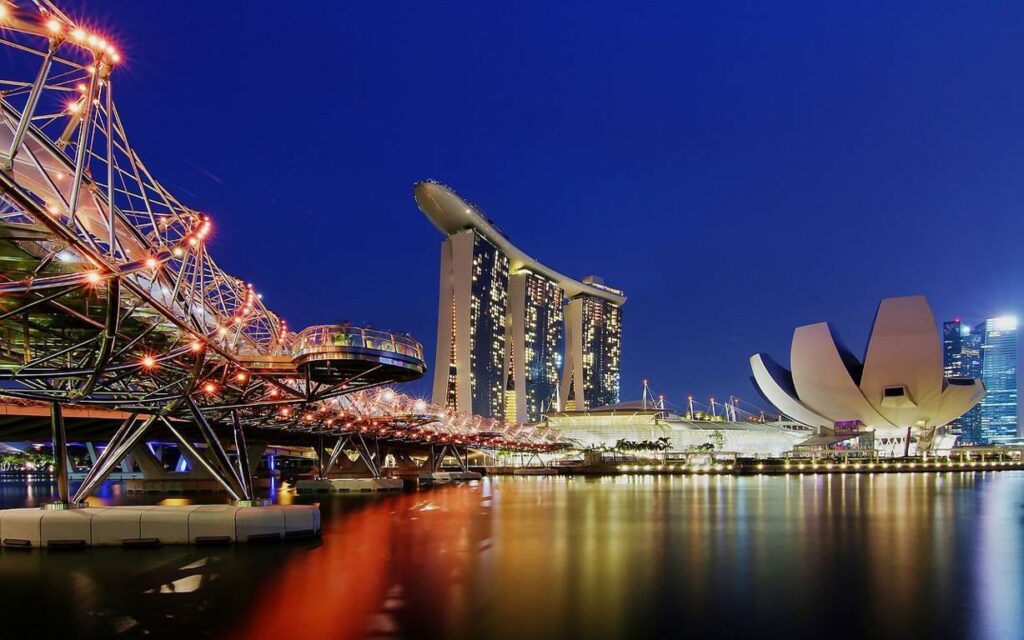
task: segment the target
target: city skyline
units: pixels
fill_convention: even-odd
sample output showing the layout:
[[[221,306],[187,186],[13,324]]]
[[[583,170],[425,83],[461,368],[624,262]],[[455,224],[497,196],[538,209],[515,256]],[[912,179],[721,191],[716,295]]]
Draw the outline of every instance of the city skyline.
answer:
[[[863,338],[877,298],[918,293],[928,296],[938,318],[1020,315],[1022,261],[1011,240],[1020,234],[1017,148],[1024,148],[1014,106],[1024,98],[1013,78],[1014,20],[947,8],[921,19],[914,7],[892,7],[886,22],[857,7],[788,6],[769,16],[738,7],[666,8],[683,31],[669,35],[660,26],[667,16],[598,6],[578,17],[580,43],[564,44],[565,16],[536,4],[503,22],[472,12],[407,8],[385,20],[374,7],[349,7],[326,17],[313,7],[293,7],[293,18],[309,37],[295,38],[288,52],[252,66],[218,66],[201,50],[169,46],[163,32],[192,33],[197,41],[221,42],[244,59],[261,59],[263,44],[282,28],[271,10],[240,13],[227,6],[212,6],[200,24],[170,6],[123,3],[113,11],[126,70],[118,80],[135,143],[169,182],[212,215],[211,242],[227,269],[246,274],[294,327],[327,317],[408,331],[424,342],[432,362],[436,324],[436,233],[407,198],[410,183],[431,175],[474,195],[510,236],[570,274],[602,273],[632,296],[623,333],[622,397],[637,398],[643,377],[677,406],[688,396],[757,398],[746,379],[745,356],[757,348],[782,352],[788,327],[830,318],[853,343]],[[294,77],[313,103],[330,105],[329,116],[314,116],[321,140],[295,139],[291,126],[238,105],[268,74]],[[971,269],[941,269],[934,258],[951,230],[970,216],[982,216],[993,233]],[[335,296],[330,305],[312,304],[280,261],[265,259],[279,243],[302,248],[305,286]],[[322,228],[345,234],[386,234],[398,260],[378,261],[374,243],[347,242],[344,264],[332,235],[310,232]],[[295,62],[335,59],[345,83],[322,83],[314,65]],[[170,86],[185,86],[208,97],[200,105],[160,99]],[[943,68],[975,80],[951,93]],[[264,170],[254,188],[250,169],[227,160],[238,154]],[[606,94],[608,68],[628,101]],[[423,131],[440,132],[446,144],[422,145]],[[418,98],[437,88],[452,99],[436,103]],[[429,397],[430,381],[419,381],[409,391]],[[523,36],[533,44],[525,54],[510,54]],[[868,52],[855,45],[866,39],[883,45]],[[345,199],[317,184],[345,187]],[[266,143],[267,139],[290,139],[284,149]],[[575,51],[583,49],[594,62],[581,64]],[[339,140],[337,151],[325,148],[322,139]],[[592,251],[611,244],[597,264]],[[237,248],[243,233],[254,250]],[[373,34],[356,25],[376,24]]]
[[[1017,382],[1018,343],[1017,336],[1018,319],[1014,316],[1003,316],[980,321],[973,328],[959,318],[943,323],[943,356],[944,374],[949,377],[981,379],[986,387],[986,395],[981,402],[964,415],[950,423],[950,431],[959,436],[964,443],[987,445],[1014,442],[1020,434]]]
[[[516,3],[191,3],[0,0],[0,376],[0,576],[4,638],[325,638],[637,638],[1014,638],[1024,626],[1024,438],[1019,428],[1018,317],[1024,261],[1016,241],[1024,231],[1019,34],[1024,8],[927,4]]]

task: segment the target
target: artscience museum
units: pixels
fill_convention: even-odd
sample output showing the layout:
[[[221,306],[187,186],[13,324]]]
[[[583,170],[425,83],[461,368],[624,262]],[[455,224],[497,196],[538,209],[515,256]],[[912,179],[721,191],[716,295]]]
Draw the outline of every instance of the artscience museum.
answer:
[[[929,305],[923,295],[884,299],[878,307],[863,361],[844,347],[831,324],[824,322],[796,328],[793,336],[789,370],[762,352],[750,357],[754,383],[765,399],[789,418],[815,428],[819,434],[800,444],[797,449],[814,454],[841,451],[876,452],[881,456],[896,457],[951,449],[956,440],[944,427],[980,402],[986,390],[979,379],[944,377],[941,339]]]

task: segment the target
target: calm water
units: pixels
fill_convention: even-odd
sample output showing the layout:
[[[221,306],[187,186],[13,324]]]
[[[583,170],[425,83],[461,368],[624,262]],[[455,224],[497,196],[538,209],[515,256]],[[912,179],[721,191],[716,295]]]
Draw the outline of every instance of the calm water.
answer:
[[[891,476],[739,478],[497,478],[470,485],[378,498],[343,496],[324,500],[324,537],[310,542],[213,548],[0,551],[0,637],[133,637],[342,638],[500,638],[777,637],[1024,638],[1024,472],[980,472]],[[0,505],[21,506],[46,494],[46,486],[0,483]],[[109,488],[105,500],[120,502],[117,486]]]

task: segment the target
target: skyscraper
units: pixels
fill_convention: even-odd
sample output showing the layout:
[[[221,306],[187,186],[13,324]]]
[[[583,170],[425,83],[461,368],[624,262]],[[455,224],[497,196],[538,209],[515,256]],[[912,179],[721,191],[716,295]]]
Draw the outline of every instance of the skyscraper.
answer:
[[[982,344],[984,335],[965,326],[961,342],[961,348],[960,377],[975,379],[983,379],[982,360]],[[955,421],[955,428],[958,428],[965,443],[974,443],[979,442],[981,435],[981,406],[980,402]]]
[[[575,399],[577,409],[591,408],[619,403],[620,385],[621,333],[621,306],[607,299],[581,293],[571,299],[566,310],[566,357],[561,396]],[[620,291],[605,287],[601,280],[592,276],[584,279],[585,283],[621,295]]]
[[[459,411],[478,415],[501,417],[504,412],[505,321],[508,305],[509,259],[481,233],[468,229],[451,235],[442,243],[437,358],[434,374],[434,401]]]
[[[580,409],[618,402],[621,348],[621,307],[626,301],[623,292],[604,285],[598,278],[588,277],[582,282],[569,278],[530,257],[509,241],[485,216],[450,189],[433,181],[417,183],[413,192],[419,207],[446,237],[442,247],[437,347],[433,391],[434,401],[459,411],[487,417],[505,417],[512,422],[532,422],[561,399],[570,399]],[[570,380],[579,380],[569,394]],[[563,342],[567,352],[563,359],[561,351]]]
[[[550,408],[555,401],[560,369],[563,328],[563,306],[564,292],[558,284],[527,269],[522,269],[511,277],[509,285],[508,360],[512,389],[517,390],[514,415],[505,414],[510,421],[523,422],[539,420],[542,411]]]
[[[995,444],[1004,443],[1017,437],[1017,377],[1016,373],[1017,357],[1017,318],[1008,316],[987,320],[976,327],[975,332],[983,334],[981,352],[982,379],[987,391],[981,403],[980,415],[979,444]]]
[[[963,328],[960,318],[943,323],[943,364],[944,376],[948,378],[953,377],[960,377],[962,340],[962,334]]]
[[[981,348],[984,332],[973,331],[958,318],[943,324],[943,354],[944,376],[948,378],[964,378],[977,379],[982,378]],[[976,444],[980,442],[981,434],[981,403],[949,424],[950,433],[959,436],[959,442],[963,444]]]

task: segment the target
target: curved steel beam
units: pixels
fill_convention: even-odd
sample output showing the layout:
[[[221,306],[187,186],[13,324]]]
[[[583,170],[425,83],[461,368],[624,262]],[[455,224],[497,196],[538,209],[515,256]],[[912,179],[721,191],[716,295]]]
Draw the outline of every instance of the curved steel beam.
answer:
[[[104,329],[101,335],[101,342],[98,350],[93,372],[86,382],[76,393],[76,397],[88,396],[93,390],[99,378],[102,374],[109,360],[119,328],[120,308],[120,277],[115,277],[109,281],[107,295],[107,304]]]

